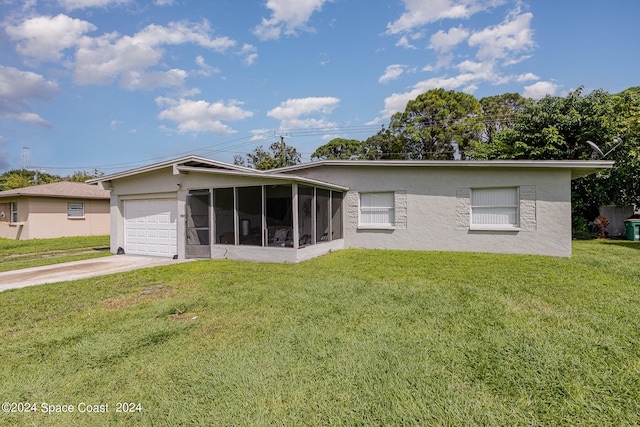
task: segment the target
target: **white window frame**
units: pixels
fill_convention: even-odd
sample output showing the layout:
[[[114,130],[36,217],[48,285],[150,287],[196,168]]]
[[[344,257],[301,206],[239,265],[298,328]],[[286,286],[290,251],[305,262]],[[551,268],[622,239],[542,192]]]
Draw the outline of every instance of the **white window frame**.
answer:
[[[10,223],[18,223],[18,209],[17,202],[10,202]]]
[[[84,202],[68,202],[67,215],[67,219],[84,219],[85,215]],[[78,212],[80,212],[80,215],[78,215]],[[74,205],[76,206],[71,206]]]
[[[488,187],[484,188],[472,188],[470,202],[470,230],[492,230],[515,231],[520,230],[520,194],[519,187]],[[478,204],[474,199],[474,191],[476,195],[481,192],[501,191],[512,190],[515,192],[515,204],[509,204],[499,203],[493,204]],[[487,213],[491,211],[497,212],[499,214],[504,214],[513,215],[514,221],[508,222],[494,222],[486,223],[474,221],[477,217],[481,212]]]
[[[359,219],[358,228],[365,229],[395,229],[395,213],[395,192],[391,191],[386,192],[363,192],[359,193]],[[373,196],[375,195],[383,195],[391,198],[391,203],[385,206],[370,206],[368,196]],[[365,221],[364,218],[376,212],[383,213],[391,217],[391,221]]]

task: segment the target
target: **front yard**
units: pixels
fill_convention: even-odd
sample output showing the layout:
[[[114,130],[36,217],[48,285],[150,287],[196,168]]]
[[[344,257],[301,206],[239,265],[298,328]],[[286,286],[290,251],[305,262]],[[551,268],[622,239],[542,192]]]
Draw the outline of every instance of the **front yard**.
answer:
[[[638,425],[640,419],[640,243],[617,241],[578,241],[572,259],[463,253],[344,250],[297,265],[202,261],[58,284],[1,292],[0,397],[10,411],[0,413],[0,424],[70,426],[99,425],[452,425]]]
[[[109,250],[109,236],[81,236],[50,239],[17,240],[0,238],[0,272],[80,260],[106,256],[110,255]]]

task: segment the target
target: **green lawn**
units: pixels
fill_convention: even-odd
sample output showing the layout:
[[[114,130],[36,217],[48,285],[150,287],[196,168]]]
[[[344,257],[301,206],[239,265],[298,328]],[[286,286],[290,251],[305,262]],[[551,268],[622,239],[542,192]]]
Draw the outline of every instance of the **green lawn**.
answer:
[[[109,255],[109,236],[83,236],[51,239],[16,240],[0,238],[0,272],[53,264],[105,256]]]
[[[230,261],[201,261],[52,285],[0,292],[0,385],[0,401],[34,403],[38,412],[0,414],[0,424],[64,426],[107,425],[212,425],[407,426],[440,425],[639,425],[640,415],[640,242],[578,241],[572,259],[463,253],[344,250],[297,265],[247,263]],[[74,405],[75,413],[43,414],[44,405]],[[80,413],[81,404],[108,405],[108,413]],[[139,403],[131,413],[116,412],[119,402]]]

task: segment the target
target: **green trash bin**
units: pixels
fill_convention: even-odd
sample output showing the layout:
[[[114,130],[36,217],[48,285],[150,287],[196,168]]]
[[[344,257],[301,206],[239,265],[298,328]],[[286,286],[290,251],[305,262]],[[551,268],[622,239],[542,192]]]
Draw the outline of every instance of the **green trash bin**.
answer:
[[[636,241],[640,241],[640,219],[628,219],[624,221],[626,233],[627,240]]]

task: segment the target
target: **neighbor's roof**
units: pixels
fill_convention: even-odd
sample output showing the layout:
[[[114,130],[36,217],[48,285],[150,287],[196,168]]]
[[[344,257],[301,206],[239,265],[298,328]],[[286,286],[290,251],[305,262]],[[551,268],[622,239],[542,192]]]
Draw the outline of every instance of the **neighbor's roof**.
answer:
[[[80,199],[110,199],[110,192],[107,190],[101,190],[96,186],[83,183],[73,182],[65,182],[59,182],[39,185],[10,190],[0,191],[0,198],[16,197],[20,196],[39,197],[67,198]]]
[[[614,161],[548,160],[488,160],[484,161],[476,160],[322,160],[314,162],[305,163],[267,171],[271,173],[295,172],[301,170],[328,166],[369,167],[404,167],[473,168],[535,168],[558,169],[570,169],[572,179],[574,179],[613,167]]]

